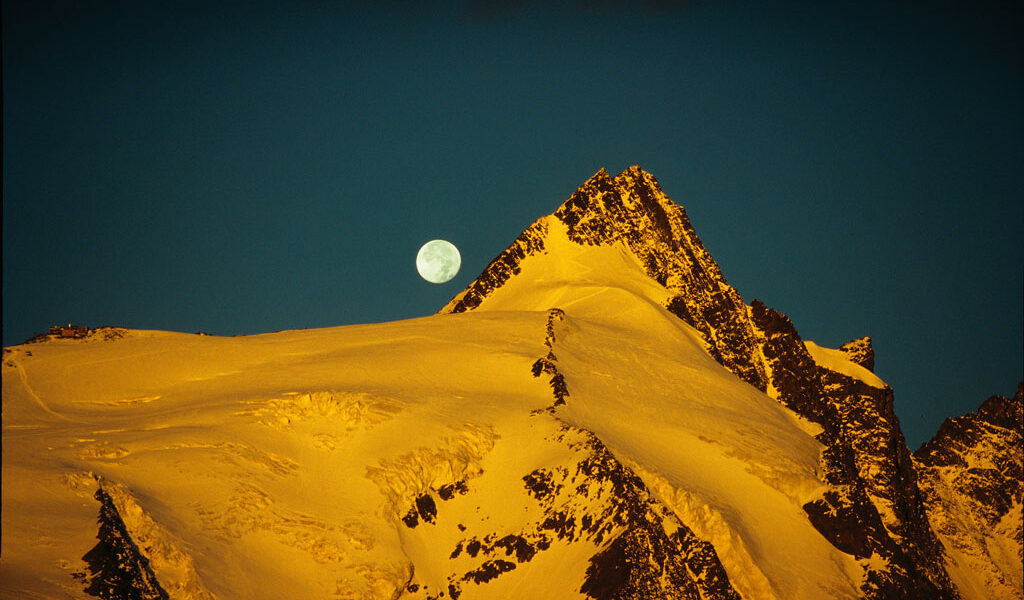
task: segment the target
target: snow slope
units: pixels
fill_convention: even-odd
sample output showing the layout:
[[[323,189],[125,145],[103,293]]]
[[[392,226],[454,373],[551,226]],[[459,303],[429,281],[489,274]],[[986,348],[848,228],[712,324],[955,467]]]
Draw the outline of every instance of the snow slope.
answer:
[[[851,361],[845,353],[840,350],[822,347],[809,340],[805,340],[804,345],[811,356],[818,365],[851,378],[865,383],[873,387],[886,388],[885,382],[868,369]]]
[[[118,340],[58,341],[15,348],[4,358],[3,589],[19,589],[25,580],[55,582],[39,592],[47,596],[72,585],[67,572],[83,570],[79,559],[94,543],[97,504],[91,500],[96,478],[124,486],[143,512],[164,530],[160,536],[194,563],[199,587],[223,598],[324,596],[353,587],[352,597],[390,597],[410,576],[392,520],[395,506],[437,481],[471,475],[499,438],[493,427],[510,410],[518,413],[547,400],[546,389],[529,376],[529,365],[542,340],[519,333],[543,327],[543,316],[525,314],[449,320],[441,326],[433,320],[226,339],[155,332],[128,332]],[[400,480],[389,469],[402,469],[406,459],[417,476]],[[497,340],[493,352],[481,352],[481,339]],[[170,559],[175,573],[189,568]],[[371,468],[384,469],[385,476],[371,477]]]
[[[602,169],[550,216],[538,220],[436,316],[399,322],[228,338],[149,331],[98,329],[84,339],[51,339],[4,349],[2,539],[0,551],[0,597],[477,599],[492,598],[690,599],[958,597],[948,575],[940,544],[927,522],[913,464],[892,409],[892,391],[874,373],[870,338],[859,338],[834,351],[802,340],[788,317],[756,301],[748,305],[726,281],[680,208],[667,198],[651,175],[634,166],[613,179]],[[1019,501],[1009,523],[1006,552],[1019,551]]]
[[[626,245],[584,246],[569,241],[562,221],[546,216],[538,222],[546,232],[544,252],[523,258],[515,285],[498,287],[475,311],[483,313],[515,307],[538,309],[551,305],[564,309],[568,317],[566,341],[559,337],[556,354],[574,400],[565,407],[565,420],[590,428],[619,455],[635,463],[650,488],[662,490],[663,500],[715,545],[739,592],[746,597],[808,597],[822,593],[820,575],[824,570],[834,582],[847,578],[850,561],[813,531],[801,506],[823,489],[815,476],[820,446],[811,436],[819,430],[748,385],[731,385],[727,394],[717,394],[717,381],[731,378],[705,351],[700,334],[663,308],[670,293],[646,275]],[[667,408],[652,398],[688,399]],[[573,342],[580,337],[588,342],[579,349]],[[827,595],[842,596],[839,585]],[[725,515],[742,516],[729,524]]]
[[[95,579],[82,559],[96,544],[99,486],[105,490],[159,583],[171,598],[427,598],[452,589],[463,598],[581,597],[593,559],[624,527],[609,520],[607,536],[559,536],[539,525],[548,510],[522,483],[529,474],[565,471],[580,447],[558,437],[596,435],[629,472],[637,474],[667,519],[714,546],[734,588],[744,598],[856,597],[861,572],[855,561],[832,547],[809,524],[800,507],[822,487],[816,476],[819,449],[812,427],[721,367],[706,354],[697,333],[646,297],[650,291],[628,256],[607,248],[585,248],[610,267],[592,278],[554,323],[546,310],[564,298],[553,284],[524,309],[482,311],[381,324],[226,338],[147,331],[100,330],[84,340],[56,340],[5,349],[3,380],[3,527],[0,590],[5,597],[85,597],[84,584]],[[531,364],[551,351],[570,391],[564,406],[553,407],[550,385],[531,373]],[[515,532],[533,545],[521,562],[493,547],[494,540]],[[572,496],[580,515],[598,509],[609,496]],[[542,287],[548,266],[541,259],[526,273]],[[479,556],[453,550],[490,539]]]

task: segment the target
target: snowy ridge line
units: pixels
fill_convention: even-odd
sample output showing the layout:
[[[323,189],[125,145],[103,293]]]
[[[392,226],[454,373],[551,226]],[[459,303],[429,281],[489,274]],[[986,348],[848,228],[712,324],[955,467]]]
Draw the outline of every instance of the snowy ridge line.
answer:
[[[845,344],[839,349],[831,349],[820,346],[812,341],[803,340],[805,347],[817,365],[822,368],[862,382],[875,388],[887,388],[886,384],[868,368],[857,362],[858,359],[866,364],[873,364],[873,351],[870,344],[870,338],[865,337]]]
[[[581,592],[596,600],[610,600],[624,596],[639,600],[661,598],[687,598],[695,592],[702,599],[740,600],[740,595],[733,587],[713,545],[697,537],[689,527],[681,521],[681,515],[659,501],[632,469],[619,460],[593,432],[554,417],[561,425],[556,439],[574,450],[586,449],[591,456],[576,465],[575,476],[586,475],[585,481],[570,480],[570,471],[537,469],[523,478],[532,495],[544,504],[546,518],[540,529],[555,529],[558,539],[574,540],[573,517],[578,518],[581,526],[580,538],[600,544],[613,531],[612,524],[624,527],[591,558]],[[545,411],[553,416],[557,406],[562,405],[570,395],[563,375],[557,370],[557,358],[554,352],[557,325],[566,322],[566,312],[559,307],[548,310],[545,340],[548,353],[534,363],[531,370],[535,378],[548,373],[555,402]],[[613,488],[607,499],[613,506],[598,517],[576,509],[567,513],[555,510],[553,497],[564,488],[574,489],[585,497],[592,492],[593,479],[613,481]],[[655,573],[627,558],[635,555],[652,556],[660,565],[661,573]],[[541,544],[550,543],[541,535]]]
[[[732,557],[732,563],[722,559],[723,565],[735,587],[754,598],[773,598],[778,596],[778,590],[774,589],[769,579],[758,566],[744,540],[731,527],[726,517],[689,491],[672,485],[663,475],[645,469],[633,460],[626,458],[619,461],[644,480],[653,497],[673,512],[680,521],[688,525],[700,538],[708,541],[720,556]]]
[[[100,503],[98,543],[82,557],[88,566],[89,575],[81,575],[86,585],[84,590],[87,594],[102,598],[113,598],[130,597],[145,600],[169,600],[168,594],[160,585],[150,566],[150,562],[129,534],[126,526],[109,494],[100,485],[94,496]]]

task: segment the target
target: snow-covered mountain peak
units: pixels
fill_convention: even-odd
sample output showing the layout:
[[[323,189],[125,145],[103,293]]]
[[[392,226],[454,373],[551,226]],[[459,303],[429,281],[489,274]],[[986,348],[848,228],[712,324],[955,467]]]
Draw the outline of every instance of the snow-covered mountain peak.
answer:
[[[644,283],[633,286],[633,292],[642,289],[641,298],[664,307],[699,331],[715,356],[727,356],[736,370],[745,372],[743,378],[764,390],[763,372],[751,364],[754,352],[750,331],[729,330],[726,320],[745,311],[741,297],[725,280],[719,268],[697,236],[683,208],[667,198],[654,176],[634,165],[613,178],[602,168],[585,182],[551,215],[538,219],[484,269],[480,276],[446,305],[440,313],[454,313],[478,309],[543,309],[549,306],[537,305],[537,288],[559,287],[562,303],[593,295],[597,283],[620,288],[625,280]],[[513,296],[526,303],[519,306],[508,303]]]
[[[574,318],[599,318],[626,326],[632,324],[652,339],[677,328],[703,347],[707,355],[742,380],[821,428],[815,437],[825,446],[821,467],[831,490],[805,504],[804,509],[816,528],[839,549],[859,557],[877,557],[866,569],[865,593],[870,597],[955,598],[955,593],[939,560],[941,549],[926,522],[914,485],[913,467],[894,412],[892,390],[872,372],[874,357],[869,338],[860,338],[835,351],[803,341],[789,318],[755,300],[748,306],[727,281],[697,235],[684,209],[668,198],[653,175],[634,165],[613,178],[603,168],[586,181],[551,215],[539,219],[490,264],[477,279],[440,311],[544,310],[555,306]],[[847,428],[852,421],[863,425],[855,430]]]
[[[909,454],[893,409],[893,392],[874,372],[870,337],[831,350],[802,339],[790,318],[756,300],[746,303],[724,278],[680,207],[667,197],[653,176],[635,165],[614,177],[600,169],[553,212],[534,222],[437,315],[405,321],[229,338],[125,330],[91,331],[68,338],[50,334],[3,351],[3,508],[0,597],[217,599],[330,597],[351,600],[465,600],[555,598],[588,600],[887,599],[1019,598],[1020,533],[1021,399],[990,399],[976,414],[951,421],[936,462]]]

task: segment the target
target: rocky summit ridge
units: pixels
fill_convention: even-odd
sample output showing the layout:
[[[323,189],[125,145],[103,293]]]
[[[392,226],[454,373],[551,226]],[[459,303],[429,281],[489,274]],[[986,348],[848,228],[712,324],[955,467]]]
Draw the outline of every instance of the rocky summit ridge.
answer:
[[[516,285],[516,277],[531,258],[546,253],[553,218],[563,226],[569,241],[582,246],[616,246],[632,256],[648,276],[667,291],[663,307],[699,332],[709,355],[735,375],[822,428],[816,438],[824,445],[820,468],[828,490],[804,506],[808,519],[836,548],[860,559],[868,558],[862,590],[865,598],[934,598],[985,597],[996,589],[999,597],[1020,598],[1021,517],[1020,456],[1020,393],[1012,400],[990,399],[975,415],[947,422],[933,440],[912,457],[893,409],[893,390],[880,382],[830,368],[830,361],[816,361],[789,318],[755,299],[748,305],[728,282],[695,231],[684,209],[666,196],[654,176],[635,164],[613,178],[603,168],[586,181],[551,215],[532,224],[440,313],[455,313],[484,309],[497,290]],[[946,461],[965,469],[964,446],[990,445],[988,456],[999,456],[1000,466],[974,485],[940,486],[936,469]],[[846,342],[839,350],[852,363],[873,372],[875,355],[869,336]],[[984,547],[994,527],[1013,509],[1008,522],[1010,558]],[[941,515],[966,497],[973,499],[972,517],[966,525]],[[988,578],[964,596],[962,569],[982,569]],[[970,560],[950,558],[949,543],[960,545],[954,556],[968,556]],[[997,504],[996,509],[984,509],[989,499]]]

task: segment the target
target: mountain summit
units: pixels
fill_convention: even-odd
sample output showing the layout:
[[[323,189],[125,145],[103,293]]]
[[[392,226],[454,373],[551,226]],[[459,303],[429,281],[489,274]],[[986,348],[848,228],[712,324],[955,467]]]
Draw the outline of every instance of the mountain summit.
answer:
[[[520,278],[510,282],[511,276],[519,273],[528,257],[544,254],[555,254],[549,262],[559,263],[555,268],[546,264],[544,270],[558,272],[559,307],[583,299],[569,297],[566,289],[578,291],[584,298],[592,294],[595,281],[605,271],[602,283],[607,288],[621,287],[620,273],[608,274],[604,252],[585,252],[587,247],[615,249],[657,286],[641,292],[645,299],[657,302],[700,332],[712,357],[763,392],[768,384],[763,357],[759,357],[755,331],[749,318],[735,318],[748,310],[739,294],[726,281],[719,268],[697,236],[683,208],[672,202],[662,191],[654,176],[634,165],[613,178],[602,168],[570,196],[552,215],[537,220],[462,293],[456,296],[441,312],[459,312],[502,303],[501,288],[524,286],[533,301],[549,300],[535,293],[537,281]],[[517,305],[531,300],[517,298]],[[581,257],[591,254],[589,262]],[[555,246],[559,251],[546,251]]]
[[[870,337],[831,350],[802,339],[788,317],[754,300],[748,305],[727,282],[680,207],[668,199],[652,175],[635,166],[614,177],[600,169],[550,215],[538,219],[435,316],[398,322],[231,338],[113,329],[94,330],[76,338],[47,337],[3,350],[3,508],[0,595],[16,597],[445,599],[516,598],[616,599],[1021,598],[1020,397],[990,399],[976,414],[955,419],[912,457],[899,429],[890,388],[875,375]]]
[[[803,506],[812,522],[836,547],[855,556],[879,558],[866,569],[865,592],[874,597],[957,598],[957,593],[944,565],[943,550],[929,524],[917,483],[917,475],[893,409],[893,391],[874,375],[874,354],[869,336],[856,339],[833,351],[802,340],[788,317],[755,300],[748,306],[730,285],[698,237],[683,208],[668,199],[653,175],[634,165],[613,178],[601,168],[552,214],[537,221],[443,309],[442,313],[516,306],[539,308],[533,301],[551,301],[572,313],[574,305],[595,301],[594,277],[610,263],[631,263],[661,287],[633,285],[645,300],[657,303],[699,332],[708,354],[738,377],[823,428],[816,437],[824,446],[821,468],[830,490]],[[546,272],[560,274],[557,298],[538,296],[536,291]],[[997,583],[1008,567],[985,564]],[[608,261],[606,252],[587,251],[592,247],[618,251],[620,261]],[[616,274],[617,284],[601,281],[604,293],[629,279]],[[1015,523],[1019,555],[1021,526],[1018,508]],[[514,292],[519,285],[528,291]]]

